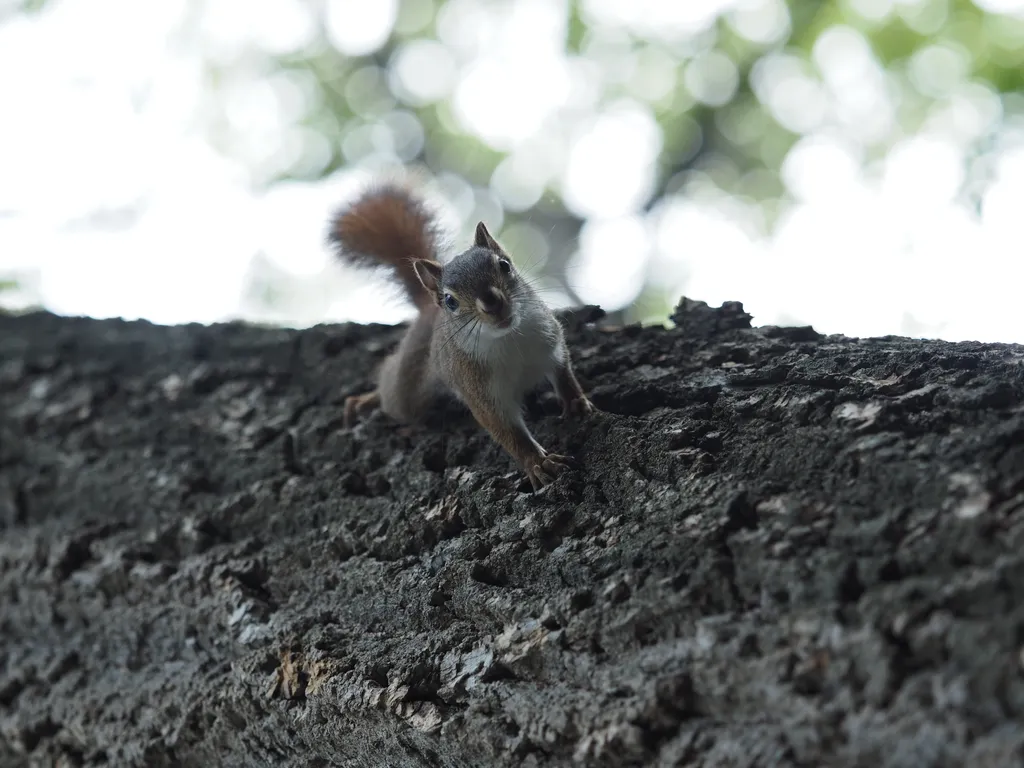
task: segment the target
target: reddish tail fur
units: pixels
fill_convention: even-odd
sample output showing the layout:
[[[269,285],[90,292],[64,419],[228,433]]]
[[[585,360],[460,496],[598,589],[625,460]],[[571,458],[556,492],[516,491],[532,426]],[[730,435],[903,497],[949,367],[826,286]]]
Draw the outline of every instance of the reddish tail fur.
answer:
[[[330,223],[329,239],[341,259],[356,266],[382,266],[390,270],[401,284],[408,296],[421,310],[433,304],[434,300],[418,279],[412,265],[415,259],[437,259],[437,234],[434,219],[424,204],[405,189],[393,184],[385,184],[365,192],[356,202],[336,213]]]

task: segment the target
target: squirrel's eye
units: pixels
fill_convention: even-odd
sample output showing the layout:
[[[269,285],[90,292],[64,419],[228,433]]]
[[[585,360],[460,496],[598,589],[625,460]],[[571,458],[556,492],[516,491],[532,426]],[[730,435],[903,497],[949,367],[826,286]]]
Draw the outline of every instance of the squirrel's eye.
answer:
[[[499,268],[503,273],[508,274],[511,272],[511,265],[509,261],[505,259],[499,259]]]
[[[451,311],[455,311],[458,307],[458,303],[457,299],[450,294],[445,294],[444,299],[445,306]]]

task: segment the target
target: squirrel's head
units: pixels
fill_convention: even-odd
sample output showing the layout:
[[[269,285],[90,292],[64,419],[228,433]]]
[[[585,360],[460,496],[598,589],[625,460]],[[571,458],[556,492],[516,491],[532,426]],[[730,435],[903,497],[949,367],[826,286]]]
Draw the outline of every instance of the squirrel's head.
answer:
[[[416,273],[424,287],[433,295],[444,314],[468,326],[475,320],[499,335],[512,330],[518,323],[517,303],[527,298],[528,287],[523,283],[507,254],[489,233],[484,223],[477,224],[473,246],[444,265],[428,260],[418,260],[413,263]]]

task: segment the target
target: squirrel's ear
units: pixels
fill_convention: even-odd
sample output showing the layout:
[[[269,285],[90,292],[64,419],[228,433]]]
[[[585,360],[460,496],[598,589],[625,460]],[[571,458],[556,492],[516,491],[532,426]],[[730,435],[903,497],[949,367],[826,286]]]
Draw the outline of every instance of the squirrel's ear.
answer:
[[[501,248],[488,231],[483,221],[480,221],[476,227],[474,244],[478,247],[485,248],[500,253],[502,252]]]
[[[418,278],[426,290],[434,294],[439,294],[441,289],[442,266],[438,263],[427,259],[418,259],[413,261],[413,267]]]

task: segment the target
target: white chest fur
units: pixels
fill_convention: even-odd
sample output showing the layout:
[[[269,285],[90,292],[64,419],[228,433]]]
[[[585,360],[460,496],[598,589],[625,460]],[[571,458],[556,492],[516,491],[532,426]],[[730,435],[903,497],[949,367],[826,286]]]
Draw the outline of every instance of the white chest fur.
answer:
[[[477,339],[467,338],[466,350],[486,365],[490,373],[489,389],[493,402],[504,410],[519,412],[524,395],[551,375],[564,356],[565,349],[561,329],[553,316],[548,312],[531,308],[522,312],[513,328],[502,332],[487,328],[481,329]]]

